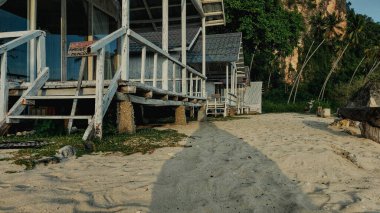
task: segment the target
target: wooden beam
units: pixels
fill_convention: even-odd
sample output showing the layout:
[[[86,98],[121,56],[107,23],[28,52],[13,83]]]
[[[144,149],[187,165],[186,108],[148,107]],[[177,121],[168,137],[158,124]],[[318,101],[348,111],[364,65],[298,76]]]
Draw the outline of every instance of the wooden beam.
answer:
[[[67,0],[61,0],[61,81],[67,81],[67,56],[66,58],[67,50]]]
[[[2,54],[6,52],[14,49],[20,46],[21,45],[33,40],[36,38],[45,34],[44,32],[39,30],[35,30],[28,33],[23,36],[10,41],[2,45],[0,45],[0,54]]]
[[[145,19],[141,20],[134,20],[129,23],[133,24],[142,24],[157,23],[162,22],[162,19]],[[171,18],[168,18],[168,22],[176,22],[181,20],[181,17],[175,17]],[[186,18],[187,20],[200,19],[201,17],[197,15],[192,15],[194,16],[187,16]]]
[[[146,0],[143,0],[143,3],[145,8],[150,20],[153,20],[153,17],[149,6]],[[157,27],[155,23],[153,21],[152,24],[154,31],[157,31]]]
[[[0,32],[0,39],[13,38],[21,37],[31,32],[29,31],[18,31],[14,32]]]
[[[168,6],[169,4],[169,0],[162,0],[162,50],[166,53],[168,53],[169,49],[168,50],[169,42],[169,10]],[[162,89],[164,90],[168,90],[168,58],[166,58],[163,60],[162,69],[162,80],[163,78],[162,85]]]
[[[205,16],[203,9],[203,7],[199,0],[191,0],[195,8],[202,18],[206,17]]]
[[[175,63],[172,63],[172,88],[173,92],[176,92],[177,91],[176,84],[177,83],[176,80],[176,74],[177,70],[176,65]]]

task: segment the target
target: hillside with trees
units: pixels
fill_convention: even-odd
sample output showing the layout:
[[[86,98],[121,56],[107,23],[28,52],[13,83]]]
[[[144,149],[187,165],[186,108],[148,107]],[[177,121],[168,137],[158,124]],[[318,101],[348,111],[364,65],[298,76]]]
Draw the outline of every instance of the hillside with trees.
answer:
[[[380,24],[375,22],[371,18],[364,15],[357,14],[345,0],[257,0],[253,1],[235,0],[225,0],[225,4],[227,16],[227,28],[214,30],[218,32],[232,32],[239,31],[243,33],[246,59],[246,64],[252,64],[251,75],[254,81],[263,81],[265,86],[264,103],[264,111],[301,111],[307,101],[316,100],[318,104],[334,108],[344,105],[352,94],[369,81],[375,81],[380,79]]]

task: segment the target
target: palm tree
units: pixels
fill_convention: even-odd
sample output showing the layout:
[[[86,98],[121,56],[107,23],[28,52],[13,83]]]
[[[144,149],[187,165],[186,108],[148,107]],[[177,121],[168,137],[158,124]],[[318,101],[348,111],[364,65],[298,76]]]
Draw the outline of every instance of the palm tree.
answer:
[[[362,16],[354,16],[353,20],[350,27],[349,26],[348,38],[348,42],[335,61],[325,80],[319,95],[318,97],[318,101],[323,100],[327,84],[332,75],[335,71],[338,66],[339,63],[343,57],[348,48],[351,44],[358,44],[360,40],[362,32],[363,32],[366,22],[365,23],[365,18]]]
[[[339,26],[342,21],[340,18],[333,15],[332,14],[325,17],[324,17],[322,13],[319,13],[319,14],[313,17],[311,21],[312,26],[316,26],[314,28],[314,34],[318,36],[318,35],[322,35],[322,40],[312,53],[310,54],[312,48],[315,42],[314,40],[307,54],[304,62],[293,83],[292,89],[288,99],[288,104],[289,104],[294,91],[294,95],[293,103],[295,103],[296,98],[301,77],[306,66],[310,60],[321,46],[327,41],[325,40],[330,40],[340,35],[343,29]]]

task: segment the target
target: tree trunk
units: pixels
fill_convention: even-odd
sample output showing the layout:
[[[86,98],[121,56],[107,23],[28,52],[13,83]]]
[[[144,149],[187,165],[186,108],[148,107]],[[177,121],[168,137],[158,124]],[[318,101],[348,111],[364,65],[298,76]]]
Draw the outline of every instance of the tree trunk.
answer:
[[[356,75],[357,72],[364,60],[365,60],[366,56],[364,56],[356,68],[351,78],[349,85],[351,85],[355,75]]]
[[[338,65],[338,64],[344,55],[350,44],[351,43],[348,43],[341,54],[339,56],[335,62],[334,63],[332,67],[325,80],[319,95],[318,100],[318,101],[323,100],[325,92],[325,91],[327,84],[331,77]]]
[[[322,46],[325,41],[325,38],[316,48],[313,52],[309,57],[306,57],[306,60],[303,65],[301,69],[296,78],[295,82],[299,82],[297,83],[299,84],[300,79],[304,70],[304,69],[310,60],[321,46]],[[290,102],[291,98],[293,94],[293,92],[296,86],[297,85],[293,84],[291,92],[288,99],[288,105]],[[294,95],[295,96],[296,96],[297,90],[296,91]],[[313,46],[312,44],[311,48]],[[309,51],[311,50],[310,48]],[[294,100],[295,102],[295,97]],[[313,43],[314,45],[314,42]],[[298,86],[297,87],[298,89]]]

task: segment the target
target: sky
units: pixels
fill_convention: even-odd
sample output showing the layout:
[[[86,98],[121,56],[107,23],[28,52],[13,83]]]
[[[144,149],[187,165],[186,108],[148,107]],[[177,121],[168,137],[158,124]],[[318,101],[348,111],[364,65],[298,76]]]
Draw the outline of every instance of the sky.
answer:
[[[352,4],[352,9],[353,7],[356,12],[356,13],[363,14],[373,18],[376,22],[380,22],[380,0],[349,0]]]

